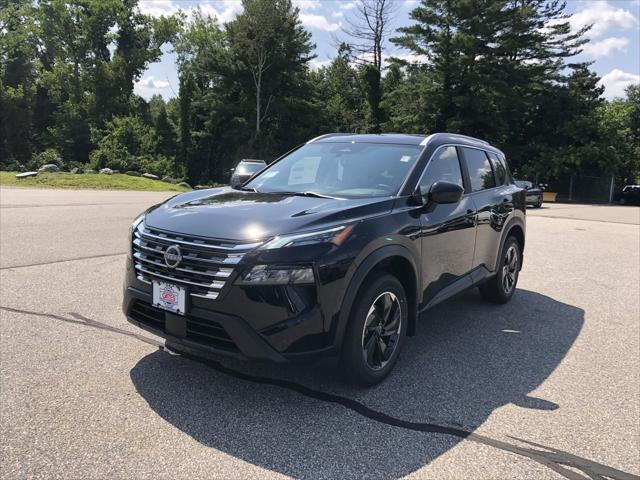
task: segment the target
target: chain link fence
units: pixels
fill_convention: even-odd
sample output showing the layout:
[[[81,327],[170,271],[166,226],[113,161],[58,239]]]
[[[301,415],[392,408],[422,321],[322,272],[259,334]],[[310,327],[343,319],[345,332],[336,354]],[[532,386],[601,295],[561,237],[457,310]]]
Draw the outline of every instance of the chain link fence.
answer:
[[[591,203],[611,203],[613,198],[615,184],[613,177],[581,176],[565,176],[555,179],[542,179],[537,182],[545,185],[545,196],[547,201],[552,201],[553,194],[555,193],[555,201],[562,202]]]

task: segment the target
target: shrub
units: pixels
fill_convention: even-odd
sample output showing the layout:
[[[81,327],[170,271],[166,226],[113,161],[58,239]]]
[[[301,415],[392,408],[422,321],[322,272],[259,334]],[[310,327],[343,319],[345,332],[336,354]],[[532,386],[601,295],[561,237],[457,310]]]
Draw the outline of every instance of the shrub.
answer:
[[[31,165],[35,170],[42,166],[48,164],[54,164],[61,169],[65,168],[64,167],[64,163],[62,158],[58,151],[52,148],[50,148],[43,151],[32,156]]]
[[[173,174],[173,167],[174,163],[172,159],[168,158],[163,155],[141,156],[138,159],[140,167],[140,171],[147,173],[151,173],[160,177]]]
[[[116,117],[108,122],[102,136],[98,141],[98,148],[91,153],[90,160],[92,167],[97,170],[104,168],[109,168],[122,171],[140,170],[139,156],[153,155],[156,141],[152,127],[144,123],[138,117],[132,116]]]

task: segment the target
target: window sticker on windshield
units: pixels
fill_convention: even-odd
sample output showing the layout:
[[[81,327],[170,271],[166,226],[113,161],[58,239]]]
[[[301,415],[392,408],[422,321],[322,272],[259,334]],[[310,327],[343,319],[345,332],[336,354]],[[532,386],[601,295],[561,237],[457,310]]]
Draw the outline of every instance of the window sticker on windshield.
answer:
[[[409,155],[403,155],[400,159],[401,162],[407,162],[411,160],[411,156]]]
[[[290,171],[288,185],[315,183],[321,157],[305,157],[293,165]]]

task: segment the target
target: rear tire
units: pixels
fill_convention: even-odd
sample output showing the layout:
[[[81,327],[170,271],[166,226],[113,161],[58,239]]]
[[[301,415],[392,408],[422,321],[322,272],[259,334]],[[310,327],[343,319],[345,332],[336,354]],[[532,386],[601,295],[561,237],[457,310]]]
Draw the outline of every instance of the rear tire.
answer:
[[[392,370],[397,360],[405,339],[408,319],[408,304],[403,286],[396,277],[380,271],[366,279],[366,284],[357,297],[352,308],[342,348],[340,367],[348,382],[371,387],[383,380]]]
[[[541,208],[542,206],[543,201],[541,197],[538,202],[535,206],[535,208]]]
[[[492,278],[485,283],[479,286],[479,290],[482,297],[486,300],[495,303],[503,304],[508,302],[515,292],[521,264],[522,255],[520,245],[517,239],[513,236],[509,236],[506,241],[500,254],[500,261],[497,272]]]

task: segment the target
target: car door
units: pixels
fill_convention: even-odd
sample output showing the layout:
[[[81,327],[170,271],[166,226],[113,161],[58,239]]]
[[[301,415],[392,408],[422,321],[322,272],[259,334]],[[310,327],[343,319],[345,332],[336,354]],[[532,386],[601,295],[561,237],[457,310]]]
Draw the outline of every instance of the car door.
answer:
[[[500,170],[501,179],[500,186],[496,178],[496,172],[487,152],[481,149],[469,147],[461,147],[463,160],[471,189],[470,195],[477,213],[477,221],[475,248],[473,263],[473,268],[484,266],[490,271],[494,270],[503,228],[513,210],[513,200],[512,191],[505,185],[506,171]]]
[[[433,204],[428,197],[429,188],[437,181],[448,181],[464,186],[465,184],[458,152],[456,146],[441,146],[433,154],[419,182],[420,189],[423,195],[425,204],[421,214],[422,284],[424,286],[423,301],[426,304],[440,292],[461,278],[470,271],[473,260],[475,237],[475,210],[472,199],[464,193],[459,202],[452,204]]]

